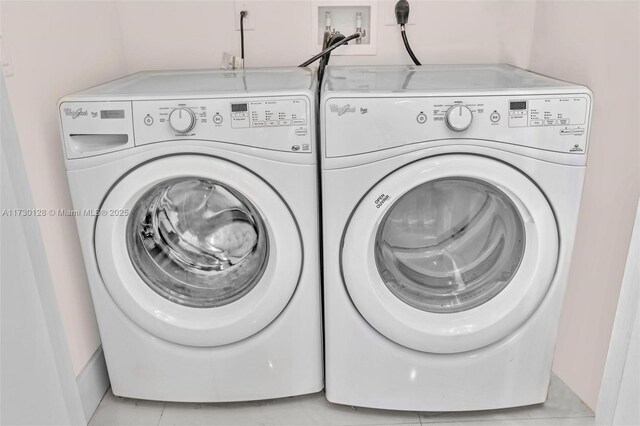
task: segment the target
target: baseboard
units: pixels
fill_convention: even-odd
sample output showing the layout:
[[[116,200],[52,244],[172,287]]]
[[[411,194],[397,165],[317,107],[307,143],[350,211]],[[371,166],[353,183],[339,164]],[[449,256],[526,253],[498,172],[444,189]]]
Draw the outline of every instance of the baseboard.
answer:
[[[78,388],[85,417],[88,423],[98,406],[110,384],[103,352],[102,347],[100,346],[76,378]]]

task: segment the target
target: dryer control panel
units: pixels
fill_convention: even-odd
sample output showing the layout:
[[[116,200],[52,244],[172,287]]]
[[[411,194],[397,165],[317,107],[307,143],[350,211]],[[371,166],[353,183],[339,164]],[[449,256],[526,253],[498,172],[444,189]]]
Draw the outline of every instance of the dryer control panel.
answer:
[[[509,100],[509,127],[515,127],[540,126],[553,126],[586,125],[588,101],[585,97],[576,96],[574,97],[553,97],[538,99],[521,99]]]
[[[326,157],[340,157],[373,152],[420,142],[457,139],[469,139],[488,140],[554,152],[581,155],[586,154],[591,98],[588,93],[535,95],[436,96],[335,97],[327,99],[322,107],[324,115],[325,153]]]

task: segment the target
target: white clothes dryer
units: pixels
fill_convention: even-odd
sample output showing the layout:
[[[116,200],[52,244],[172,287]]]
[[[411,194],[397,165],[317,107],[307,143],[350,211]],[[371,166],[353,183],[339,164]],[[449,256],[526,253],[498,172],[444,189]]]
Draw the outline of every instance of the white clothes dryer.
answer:
[[[320,102],[321,120],[326,370],[326,395],[331,402],[389,409],[440,411],[492,409],[545,402],[549,383],[557,326],[567,279],[585,171],[592,94],[589,89],[504,65],[454,66],[328,67]]]
[[[318,191],[314,114],[316,82],[310,69],[293,68],[219,71],[143,72],[65,97],[59,103],[61,127],[69,183],[86,267],[113,393],[120,396],[156,400],[187,401],[231,401],[264,399],[316,392],[323,388]]]

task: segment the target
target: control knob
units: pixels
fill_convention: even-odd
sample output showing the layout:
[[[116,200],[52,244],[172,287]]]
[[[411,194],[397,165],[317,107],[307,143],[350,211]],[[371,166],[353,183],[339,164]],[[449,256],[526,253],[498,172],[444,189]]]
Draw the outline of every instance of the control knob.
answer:
[[[172,111],[169,116],[169,123],[172,129],[179,133],[187,133],[194,127],[195,123],[195,116],[191,109],[182,107],[181,108],[177,108]]]
[[[447,110],[445,118],[447,126],[452,130],[458,132],[466,130],[472,122],[473,116],[472,112],[467,106],[463,105],[454,105]]]

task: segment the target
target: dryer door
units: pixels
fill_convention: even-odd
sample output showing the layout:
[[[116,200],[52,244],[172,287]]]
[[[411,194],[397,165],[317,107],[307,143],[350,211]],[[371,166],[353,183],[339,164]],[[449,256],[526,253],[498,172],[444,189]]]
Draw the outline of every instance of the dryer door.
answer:
[[[125,176],[113,187],[104,200],[97,222],[95,234],[96,257],[105,286],[119,308],[135,323],[152,334],[175,343],[197,346],[212,346],[228,344],[247,338],[270,324],[285,307],[295,291],[302,268],[302,244],[297,224],[288,207],[274,189],[253,173],[235,164],[218,158],[194,155],[180,155],[159,159],[142,165]]]
[[[544,298],[555,274],[559,246],[556,222],[546,198],[532,181],[515,169],[498,161],[471,155],[446,155],[421,160],[400,168],[379,182],[360,201],[345,229],[341,254],[341,265],[345,284],[353,302],[363,317],[384,336],[406,347],[431,353],[456,353],[480,348],[505,337],[527,320]]]

